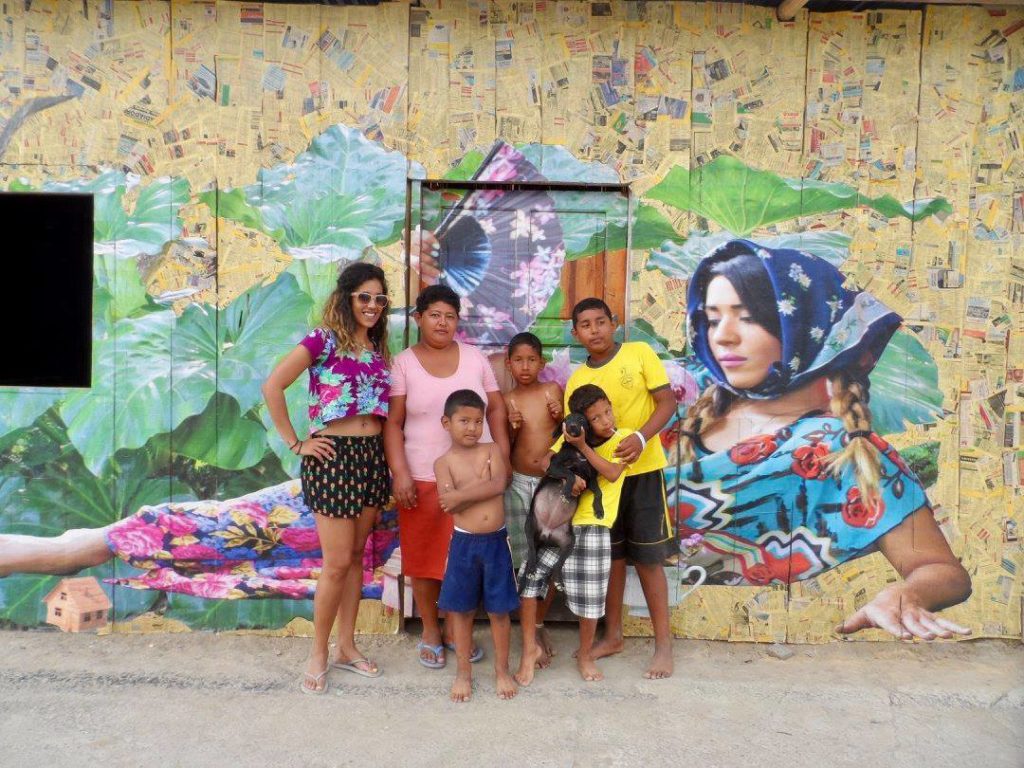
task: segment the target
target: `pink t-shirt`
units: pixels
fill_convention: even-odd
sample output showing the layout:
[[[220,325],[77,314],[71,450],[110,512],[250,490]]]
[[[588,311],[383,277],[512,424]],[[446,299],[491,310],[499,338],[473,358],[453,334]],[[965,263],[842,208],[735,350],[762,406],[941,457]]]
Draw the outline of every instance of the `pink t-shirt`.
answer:
[[[441,424],[445,401],[452,392],[462,389],[474,390],[487,403],[487,393],[500,391],[490,364],[485,356],[473,346],[459,342],[459,363],[455,374],[445,378],[433,376],[424,369],[412,349],[406,349],[393,359],[392,368],[391,397],[406,396],[406,412],[404,428],[406,458],[414,480],[435,482],[433,466],[435,461],[451,447],[450,437]],[[493,442],[488,425],[485,420],[481,443]]]

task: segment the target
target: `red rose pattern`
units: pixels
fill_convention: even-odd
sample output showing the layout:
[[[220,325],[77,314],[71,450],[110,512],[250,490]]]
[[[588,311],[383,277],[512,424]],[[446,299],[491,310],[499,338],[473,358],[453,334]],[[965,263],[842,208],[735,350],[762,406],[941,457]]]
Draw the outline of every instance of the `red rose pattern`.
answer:
[[[871,528],[875,526],[884,513],[885,507],[884,501],[879,497],[872,502],[862,499],[860,489],[855,487],[848,489],[846,500],[841,507],[841,514],[844,522],[853,527],[864,528]]]
[[[759,435],[742,441],[729,450],[729,456],[732,462],[738,465],[745,465],[762,461],[772,455],[777,450],[777,445],[773,435]]]
[[[827,472],[823,460],[830,452],[829,446],[824,443],[816,443],[811,445],[800,446],[793,451],[793,458],[792,469],[798,475],[806,479],[819,479]]]

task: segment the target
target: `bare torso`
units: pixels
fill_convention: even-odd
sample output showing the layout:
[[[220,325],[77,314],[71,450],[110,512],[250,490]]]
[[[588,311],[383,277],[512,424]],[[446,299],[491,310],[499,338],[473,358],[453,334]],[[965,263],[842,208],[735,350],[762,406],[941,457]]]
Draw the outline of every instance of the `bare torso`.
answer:
[[[478,483],[492,480],[492,472],[502,472],[502,459],[494,444],[479,444],[468,450],[454,449],[447,454],[447,466],[456,491]],[[489,533],[500,529],[504,524],[503,494],[499,494],[470,504],[466,508],[453,514],[454,524],[460,529],[474,533]],[[448,479],[437,478],[442,490]]]
[[[544,471],[542,463],[555,440],[553,433],[558,423],[549,411],[548,401],[561,404],[562,393],[559,387],[552,383],[537,383],[530,387],[515,386],[505,397],[506,405],[511,414],[516,409],[522,416],[521,427],[513,432],[511,459],[512,468],[515,472],[536,477],[543,476]]]

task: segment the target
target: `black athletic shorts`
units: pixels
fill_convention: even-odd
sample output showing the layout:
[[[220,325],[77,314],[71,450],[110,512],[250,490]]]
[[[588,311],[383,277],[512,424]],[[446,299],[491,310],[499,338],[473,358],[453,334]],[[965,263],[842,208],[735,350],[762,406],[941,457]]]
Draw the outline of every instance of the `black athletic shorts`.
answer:
[[[672,552],[672,543],[663,474],[661,470],[626,477],[622,489],[618,515],[611,529],[612,559],[626,559],[635,564],[661,564]]]

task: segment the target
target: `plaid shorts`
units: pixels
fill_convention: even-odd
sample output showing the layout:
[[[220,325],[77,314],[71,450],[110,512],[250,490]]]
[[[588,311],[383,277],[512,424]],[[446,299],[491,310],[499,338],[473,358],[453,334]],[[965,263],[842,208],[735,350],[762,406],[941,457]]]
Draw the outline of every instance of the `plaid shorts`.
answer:
[[[611,551],[610,532],[607,527],[595,525],[574,526],[575,546],[562,567],[562,579],[569,608],[578,618],[597,619],[603,617],[611,566]],[[558,550],[549,546],[537,550],[537,563],[534,571],[520,575],[520,598],[541,598],[546,594],[548,582],[558,558]]]
[[[530,509],[533,496],[540,482],[541,478],[513,472],[511,482],[504,494],[505,519],[511,548],[514,568],[518,571],[526,560],[527,546],[525,531],[525,522]]]

